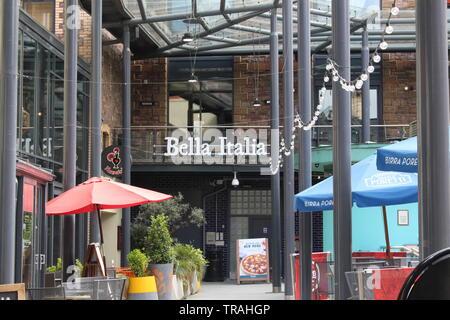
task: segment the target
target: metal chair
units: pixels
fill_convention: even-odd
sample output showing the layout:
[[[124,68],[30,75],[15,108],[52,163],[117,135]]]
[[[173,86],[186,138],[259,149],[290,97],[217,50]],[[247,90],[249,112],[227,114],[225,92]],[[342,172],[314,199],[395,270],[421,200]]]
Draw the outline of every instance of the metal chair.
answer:
[[[65,300],[65,291],[63,287],[56,287],[54,288],[30,288],[26,290],[27,292],[27,299],[30,300]]]
[[[398,296],[398,300],[426,300],[430,299],[435,300],[450,300],[450,248],[446,248],[435,253],[429,256],[419,263],[406,280]]]
[[[122,297],[125,284],[126,278],[118,278],[116,279],[103,279],[94,281],[93,292],[93,300],[122,300]]]

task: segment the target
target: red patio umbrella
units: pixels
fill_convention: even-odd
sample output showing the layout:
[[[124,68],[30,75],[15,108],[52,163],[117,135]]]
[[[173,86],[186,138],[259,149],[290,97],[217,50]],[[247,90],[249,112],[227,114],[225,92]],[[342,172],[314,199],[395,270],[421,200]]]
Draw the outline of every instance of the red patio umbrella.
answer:
[[[90,212],[98,212],[104,209],[111,209],[131,207],[151,202],[159,202],[173,198],[173,196],[146,189],[133,186],[117,182],[104,178],[93,177],[53,199],[47,202],[46,207],[46,215],[57,215],[76,214]],[[101,236],[101,241],[103,244],[103,236],[101,226],[100,217],[99,219]]]

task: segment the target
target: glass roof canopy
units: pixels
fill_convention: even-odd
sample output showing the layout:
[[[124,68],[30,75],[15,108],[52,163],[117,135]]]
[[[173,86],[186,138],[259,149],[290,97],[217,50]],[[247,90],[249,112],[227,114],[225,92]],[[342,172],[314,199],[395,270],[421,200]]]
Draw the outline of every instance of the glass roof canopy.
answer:
[[[183,56],[229,54],[244,54],[269,53],[271,8],[277,7],[277,29],[280,41],[280,48],[282,48],[282,0],[121,0],[122,4],[131,17],[126,23],[132,26],[138,26],[151,38],[153,49],[145,56]],[[363,27],[367,25],[369,32],[369,47],[377,46],[383,34],[389,11],[381,11],[379,7],[379,0],[350,0],[351,38],[351,48],[359,51],[361,47]],[[331,46],[331,0],[312,0],[311,5],[311,45],[313,52],[323,51]],[[415,51],[415,10],[403,10],[391,20],[394,30],[394,34],[384,36],[390,45],[389,50],[394,51]],[[294,49],[296,45],[297,27],[297,8],[294,0]],[[182,38],[185,33],[194,34],[195,40],[189,43],[183,43]],[[106,26],[117,26],[121,23],[111,23]]]

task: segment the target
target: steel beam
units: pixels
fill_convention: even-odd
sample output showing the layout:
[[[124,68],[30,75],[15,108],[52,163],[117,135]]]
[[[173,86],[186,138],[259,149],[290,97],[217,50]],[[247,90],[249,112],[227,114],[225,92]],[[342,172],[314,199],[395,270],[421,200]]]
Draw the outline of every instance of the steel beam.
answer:
[[[209,29],[209,30],[200,33],[195,36],[198,38],[202,38],[208,35],[210,35],[225,29],[233,25],[239,24],[241,22],[252,18],[270,9],[265,9],[254,12],[253,12],[225,23],[219,25]],[[161,53],[170,49],[183,45],[185,43],[181,40],[178,41],[157,50],[158,53]]]
[[[258,5],[254,5],[242,7],[228,8],[223,11],[219,10],[221,9],[213,10],[201,11],[197,12],[196,17],[205,17],[222,15],[223,13],[227,14],[231,14],[251,12],[259,12],[257,15],[274,8],[274,4],[270,3],[268,4]],[[185,12],[180,14],[173,14],[158,16],[147,17],[147,19],[133,19],[115,23],[106,23],[102,25],[107,28],[121,27],[123,24],[131,26],[136,25],[152,23],[159,22],[165,22],[177,20],[183,20],[188,16]],[[277,7],[281,7],[279,3]]]
[[[447,27],[447,1],[441,0],[430,1],[416,0],[417,56],[417,72],[418,142],[419,206],[419,234],[420,258],[423,259],[439,250],[450,247],[450,217],[449,176],[450,172],[449,165],[449,96]]]
[[[333,82],[333,190],[334,208],[333,212],[334,234],[335,268],[335,299],[340,300],[349,299],[350,295],[345,276],[345,272],[351,271],[352,263],[351,253],[352,237],[351,218],[352,208],[351,185],[351,97],[350,93],[342,89],[341,85],[337,82]],[[349,0],[332,0],[333,48],[333,55],[334,60],[339,67],[339,72],[345,79],[350,80],[350,37]]]
[[[123,32],[123,80],[124,81],[123,88],[123,140],[122,150],[123,152],[122,158],[123,164],[123,182],[127,184],[131,184],[131,132],[130,128],[131,124],[131,60],[130,37],[130,30],[128,25],[124,25]],[[131,238],[130,229],[130,209],[125,207],[122,211],[122,229],[123,233],[121,257],[121,265],[124,267],[128,266],[127,256],[130,251],[130,236]]]
[[[276,9],[272,9],[271,30],[270,54],[271,68],[271,127],[272,131],[271,140],[271,147],[272,159],[278,164],[279,144],[279,132],[280,128],[279,109],[279,60],[278,37],[276,15]],[[272,204],[272,212],[271,221],[272,229],[271,236],[272,240],[270,244],[272,261],[272,289],[275,294],[281,292],[281,241],[281,235],[280,188],[280,169],[271,176]]]
[[[370,141],[370,87],[370,74],[366,72],[368,67],[370,58],[368,34],[367,26],[365,26],[363,31],[362,38],[361,61],[362,68],[362,72],[365,72],[369,75],[369,79],[364,82],[362,89],[362,139],[361,143],[366,143]]]
[[[77,130],[76,126],[77,122],[77,73],[78,51],[78,26],[79,17],[78,0],[65,0],[64,39],[65,44],[64,65],[64,146],[63,161],[64,165],[63,178],[63,184],[64,192],[76,186],[76,146]],[[63,282],[71,275],[67,273],[69,266],[74,265],[75,259],[75,215],[65,215],[63,218]]]
[[[293,279],[291,269],[291,262],[290,255],[294,253],[295,249],[295,231],[294,196],[294,152],[292,151],[290,155],[284,157],[284,173],[283,177],[284,187],[284,218],[285,240],[284,260],[285,296],[286,300],[292,300],[295,296],[293,285]],[[293,65],[294,61],[293,52],[293,25],[292,21],[293,7],[292,0],[285,0],[283,3],[283,30],[284,38],[283,47],[284,69],[283,85],[284,87],[284,105],[285,109],[284,134],[286,146],[290,148],[293,134],[294,116],[294,99],[293,95],[294,87],[294,74]]]
[[[102,133],[101,129],[102,121],[102,51],[102,18],[103,6],[102,1],[94,1],[92,4],[92,54],[91,71],[92,75],[91,90],[91,111],[90,115],[91,143],[91,172],[93,177],[101,177],[102,173],[101,166],[102,142]],[[90,213],[89,226],[89,241],[97,243],[100,242],[100,229],[97,217],[96,218],[97,212]]]
[[[298,28],[298,87],[299,115],[304,122],[311,122],[312,98],[311,100],[312,87],[311,64],[311,46],[310,25],[310,0],[298,0],[298,15],[299,19]],[[312,296],[312,212],[300,212],[299,220],[300,258],[300,264],[299,277],[301,285],[301,300],[311,300]],[[312,185],[311,150],[311,131],[300,130],[298,146],[299,163],[298,182],[298,192],[308,189]]]
[[[0,93],[0,117],[2,125],[2,129],[0,132],[0,140],[1,154],[0,161],[1,169],[0,176],[1,177],[0,210],[0,284],[9,284],[14,283],[15,255],[16,200],[16,154],[18,94],[17,80],[18,68],[18,51],[19,9],[19,4],[17,0],[12,0],[8,1],[4,1],[0,4],[1,28],[1,36],[0,68],[2,73]]]

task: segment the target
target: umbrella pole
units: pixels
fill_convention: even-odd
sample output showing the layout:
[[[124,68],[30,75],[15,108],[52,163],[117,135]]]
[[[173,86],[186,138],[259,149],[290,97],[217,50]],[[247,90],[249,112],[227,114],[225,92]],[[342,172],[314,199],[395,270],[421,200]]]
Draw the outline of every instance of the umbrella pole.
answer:
[[[102,240],[104,239],[103,236],[102,224],[101,220],[100,211],[101,210],[97,209],[97,214],[99,226],[100,234],[101,245],[103,245],[104,241]]]
[[[392,261],[391,257],[390,246],[389,234],[387,217],[386,206],[382,206],[383,215],[384,225],[385,234],[386,246],[386,254],[388,261],[388,262],[390,265]]]

